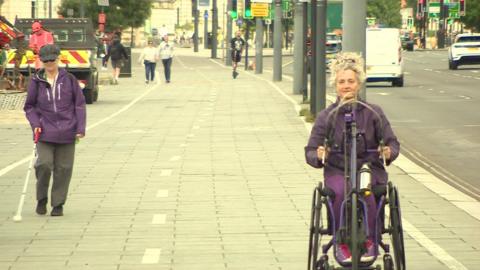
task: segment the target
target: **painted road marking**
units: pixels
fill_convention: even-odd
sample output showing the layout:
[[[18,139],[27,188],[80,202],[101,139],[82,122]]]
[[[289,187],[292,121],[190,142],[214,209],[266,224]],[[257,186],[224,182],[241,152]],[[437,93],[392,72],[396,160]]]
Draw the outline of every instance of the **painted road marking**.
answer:
[[[196,137],[195,136],[195,134],[189,134],[185,137],[190,138]]]
[[[181,156],[174,156],[170,158],[170,161],[177,161],[181,159]]]
[[[147,95],[155,89],[156,89],[160,86],[158,85],[152,85],[142,94],[133,100],[116,112],[98,121],[93,124],[86,127],[86,130],[89,131],[94,128],[110,120],[129,109]],[[0,170],[0,177],[19,166],[31,160],[31,155],[28,155],[22,159],[11,164],[5,167]],[[158,78],[158,72],[156,72],[157,76]]]
[[[161,170],[161,172],[160,176],[171,176],[172,174],[172,170],[170,169],[164,169],[166,170]]]
[[[155,264],[159,262],[161,251],[161,249],[156,249],[149,248],[145,249],[144,255],[142,259],[142,264]]]
[[[445,264],[450,270],[468,270],[466,267],[454,258],[449,255],[448,253],[422,233],[414,226],[405,219],[402,219],[405,231],[416,241],[423,246],[434,256]],[[409,176],[418,181],[416,173],[411,174],[401,166],[399,166],[399,159],[408,162],[418,170],[422,170],[432,179],[428,184],[422,183],[428,188],[437,184],[444,184],[443,191],[449,190],[448,191],[468,200],[475,200],[454,188],[448,185],[433,175],[417,165],[402,155],[401,153],[395,162],[396,166],[407,172]],[[480,220],[480,203],[476,201],[468,201],[464,204],[450,201],[455,205]],[[292,103],[297,112],[297,102],[287,95],[276,85],[265,79],[258,76],[247,73],[253,77],[266,82],[269,84],[283,96]],[[311,131],[313,124],[305,122],[303,118],[299,119],[303,121],[308,131]],[[475,215],[474,208],[478,213],[479,215]],[[436,191],[432,190],[437,194],[443,196]],[[477,205],[473,207],[472,203],[476,203]],[[332,97],[326,96],[331,100]],[[213,62],[222,65],[212,60],[211,60]]]
[[[183,144],[178,145],[181,147],[187,147],[187,144],[183,143]]]
[[[166,220],[166,215],[164,214],[155,214],[154,216],[153,214],[152,224],[157,225],[165,224]]]
[[[158,190],[156,196],[158,198],[164,198],[168,197],[168,190]]]

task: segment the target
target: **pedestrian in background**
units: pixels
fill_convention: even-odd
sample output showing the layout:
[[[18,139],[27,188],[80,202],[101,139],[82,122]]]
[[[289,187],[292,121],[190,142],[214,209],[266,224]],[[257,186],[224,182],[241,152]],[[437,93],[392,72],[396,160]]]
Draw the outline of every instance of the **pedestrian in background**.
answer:
[[[36,187],[36,195],[37,201],[36,214],[45,215],[47,211],[48,193],[50,179],[53,171],[53,180],[51,192],[51,216],[63,216],[63,206],[66,201],[74,164],[75,142],[85,136],[86,116],[86,108],[84,96],[76,78],[64,69],[59,69],[58,64],[59,48],[54,45],[45,45],[39,50],[39,55],[44,67],[40,71],[33,75],[29,85],[24,111],[34,133],[40,135],[37,145],[38,158],[35,164],[35,172],[37,180]]]
[[[148,40],[147,45],[143,50],[141,54],[140,55],[138,62],[142,64],[142,60],[145,67],[145,72],[146,78],[145,82],[147,85],[150,81],[154,82],[155,76],[156,63],[158,60],[158,50],[155,46],[154,48],[153,42],[152,40]]]
[[[114,38],[113,37],[113,41],[112,45],[109,47],[105,60],[107,63],[110,57],[112,61],[113,73],[113,82],[114,84],[118,84],[118,80],[120,72],[121,67],[123,67],[123,62],[124,60],[128,60],[129,57],[124,46],[122,45],[120,41],[120,37],[116,34]]]
[[[171,73],[171,68],[173,57],[173,49],[174,51],[173,45],[169,41],[168,35],[167,35],[163,37],[163,40],[160,45],[160,55],[164,69],[164,73],[165,77],[167,83],[170,83]]]
[[[42,68],[42,63],[38,56],[39,54],[39,50],[44,46],[48,44],[54,44],[54,38],[51,32],[45,30],[40,22],[36,21],[32,24],[31,31],[32,29],[32,34],[30,35],[29,42],[29,48],[34,52],[35,56],[35,70],[37,71]]]
[[[243,49],[245,45],[245,41],[241,36],[241,31],[237,31],[235,37],[231,39],[230,44],[232,61],[233,65],[233,70],[232,75],[235,80],[238,75],[238,71],[237,73],[236,71],[238,64],[241,60],[241,55],[243,51]]]

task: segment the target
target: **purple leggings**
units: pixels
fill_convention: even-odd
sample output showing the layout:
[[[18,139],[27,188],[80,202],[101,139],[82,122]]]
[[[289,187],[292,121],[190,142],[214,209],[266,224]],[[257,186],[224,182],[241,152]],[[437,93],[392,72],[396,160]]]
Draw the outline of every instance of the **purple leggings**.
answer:
[[[335,194],[335,198],[333,202],[333,209],[335,221],[335,231],[339,230],[340,222],[340,215],[341,205],[344,199],[344,190],[345,184],[343,175],[335,175],[325,178],[325,186],[333,190]],[[376,203],[375,197],[373,194],[363,198],[365,202],[367,207],[367,211],[368,227],[369,233],[368,237],[373,238],[373,234],[375,229],[375,220],[377,208]]]

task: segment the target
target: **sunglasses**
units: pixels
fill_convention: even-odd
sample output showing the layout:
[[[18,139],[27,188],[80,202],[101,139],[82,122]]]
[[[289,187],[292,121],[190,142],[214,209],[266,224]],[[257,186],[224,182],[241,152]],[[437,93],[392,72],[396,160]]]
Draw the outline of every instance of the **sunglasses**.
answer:
[[[44,63],[54,62],[57,60],[44,60],[46,61],[41,61]]]

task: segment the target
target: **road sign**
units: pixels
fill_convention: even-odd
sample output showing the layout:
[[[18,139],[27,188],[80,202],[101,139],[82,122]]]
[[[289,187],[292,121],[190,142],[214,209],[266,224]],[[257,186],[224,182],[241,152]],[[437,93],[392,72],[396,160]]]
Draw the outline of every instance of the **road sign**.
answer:
[[[252,16],[255,17],[268,17],[269,13],[269,4],[267,3],[257,3],[253,2],[251,6]]]
[[[265,19],[265,23],[266,25],[270,25],[271,23],[271,19]]]
[[[376,23],[376,18],[374,17],[367,17],[367,25],[370,26],[374,26]]]
[[[428,11],[429,17],[439,17],[440,15],[440,3],[436,2],[429,2]]]
[[[450,2],[449,5],[449,16],[450,18],[454,18],[456,19],[460,18],[460,3],[458,2],[453,2],[455,3]]]
[[[209,15],[208,16],[208,11],[205,11],[204,16],[205,19],[208,19]]]
[[[101,6],[109,6],[109,0],[98,0],[98,5]]]
[[[208,0],[198,0],[198,6],[201,7],[209,7],[210,5],[210,1]]]
[[[272,1],[274,0],[251,0],[252,3],[269,3],[269,4],[274,2]]]

